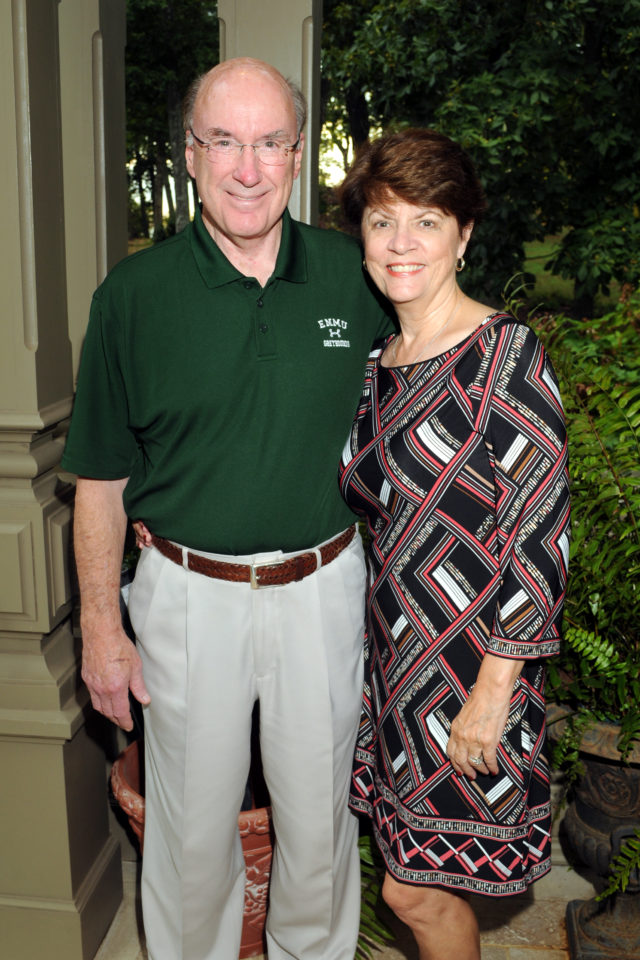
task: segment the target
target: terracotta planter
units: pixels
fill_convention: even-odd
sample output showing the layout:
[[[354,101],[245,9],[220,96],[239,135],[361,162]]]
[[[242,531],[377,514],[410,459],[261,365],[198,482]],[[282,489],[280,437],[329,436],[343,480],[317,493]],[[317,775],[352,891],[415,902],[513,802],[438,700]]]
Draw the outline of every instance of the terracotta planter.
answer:
[[[245,899],[241,945],[239,955],[240,960],[266,954],[264,931],[266,916],[268,889],[272,852],[271,810],[268,806],[240,812],[238,822],[246,868]],[[114,796],[127,816],[130,824],[139,841],[141,853],[143,852],[145,807],[142,765],[138,741],[134,741],[116,760],[111,770],[111,783]]]
[[[568,843],[576,857],[594,872],[596,890],[604,889],[611,861],[627,838],[632,835],[640,820],[640,748],[636,747],[627,764],[622,764],[615,746],[618,728],[611,724],[600,724],[586,733],[581,742],[581,759],[586,770],[575,786],[573,799],[564,818],[564,826]],[[626,890],[602,901],[571,901],[567,907],[566,918],[571,960],[640,960],[640,877],[632,878]],[[568,712],[560,706],[549,705],[548,720],[560,718]],[[564,724],[561,719],[550,727],[550,736],[561,733]]]

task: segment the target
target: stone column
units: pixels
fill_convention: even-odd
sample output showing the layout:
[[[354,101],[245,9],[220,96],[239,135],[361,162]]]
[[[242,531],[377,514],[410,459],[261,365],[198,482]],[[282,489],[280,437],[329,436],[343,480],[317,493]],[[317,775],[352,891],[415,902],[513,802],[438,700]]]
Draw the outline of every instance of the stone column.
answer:
[[[309,117],[305,132],[306,142],[301,173],[295,184],[289,207],[293,217],[308,223],[318,224],[318,155],[320,132],[320,50],[322,15],[322,0],[248,0],[218,0],[218,13],[220,21],[220,61],[239,56],[248,56],[267,61],[300,86],[309,103]]]
[[[79,648],[72,628],[70,554],[72,485],[56,473],[73,397],[74,379],[91,292],[111,261],[126,253],[126,184],[124,176],[124,0],[5,0],[0,6],[0,100],[4,120],[0,154],[0,181],[3,185],[3,229],[0,242],[0,787],[0,950],[10,960],[89,960],[95,953],[121,899],[120,848],[109,835],[104,752],[85,724],[87,694],[78,682]]]

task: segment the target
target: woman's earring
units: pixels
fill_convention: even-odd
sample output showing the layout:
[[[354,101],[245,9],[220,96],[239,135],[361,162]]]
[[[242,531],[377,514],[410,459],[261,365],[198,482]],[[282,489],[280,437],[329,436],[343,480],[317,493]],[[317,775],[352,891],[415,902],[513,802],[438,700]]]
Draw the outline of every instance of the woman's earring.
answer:
[[[363,257],[362,264],[362,266],[365,272],[368,272],[367,263],[366,265],[366,261]]]
[[[464,257],[459,257],[456,262],[456,272],[460,272],[464,269],[465,265],[465,261]]]

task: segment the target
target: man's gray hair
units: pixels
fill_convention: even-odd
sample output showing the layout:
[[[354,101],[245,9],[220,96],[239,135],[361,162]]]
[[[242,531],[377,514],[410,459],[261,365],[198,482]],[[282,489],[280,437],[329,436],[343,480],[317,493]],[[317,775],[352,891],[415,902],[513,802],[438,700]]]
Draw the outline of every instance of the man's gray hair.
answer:
[[[187,145],[191,146],[194,142],[188,131],[192,131],[194,107],[199,93],[209,72],[200,75],[191,83],[183,102],[183,128],[185,132]],[[306,99],[300,88],[291,80],[283,77],[283,81],[288,89],[292,99],[296,118],[297,136],[299,137],[305,125],[307,117],[307,104]]]

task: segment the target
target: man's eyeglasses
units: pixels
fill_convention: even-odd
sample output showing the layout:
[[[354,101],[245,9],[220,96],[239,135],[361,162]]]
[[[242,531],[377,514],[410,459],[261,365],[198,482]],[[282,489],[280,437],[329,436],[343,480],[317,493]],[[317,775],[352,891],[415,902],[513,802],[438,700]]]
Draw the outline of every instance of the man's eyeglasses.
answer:
[[[300,138],[292,145],[273,138],[268,138],[256,144],[242,144],[233,138],[219,136],[210,141],[203,141],[190,129],[191,135],[198,145],[206,151],[206,159],[211,162],[222,162],[235,158],[240,155],[245,147],[251,147],[258,161],[266,165],[281,165],[287,162],[289,154],[296,151],[300,142]]]

